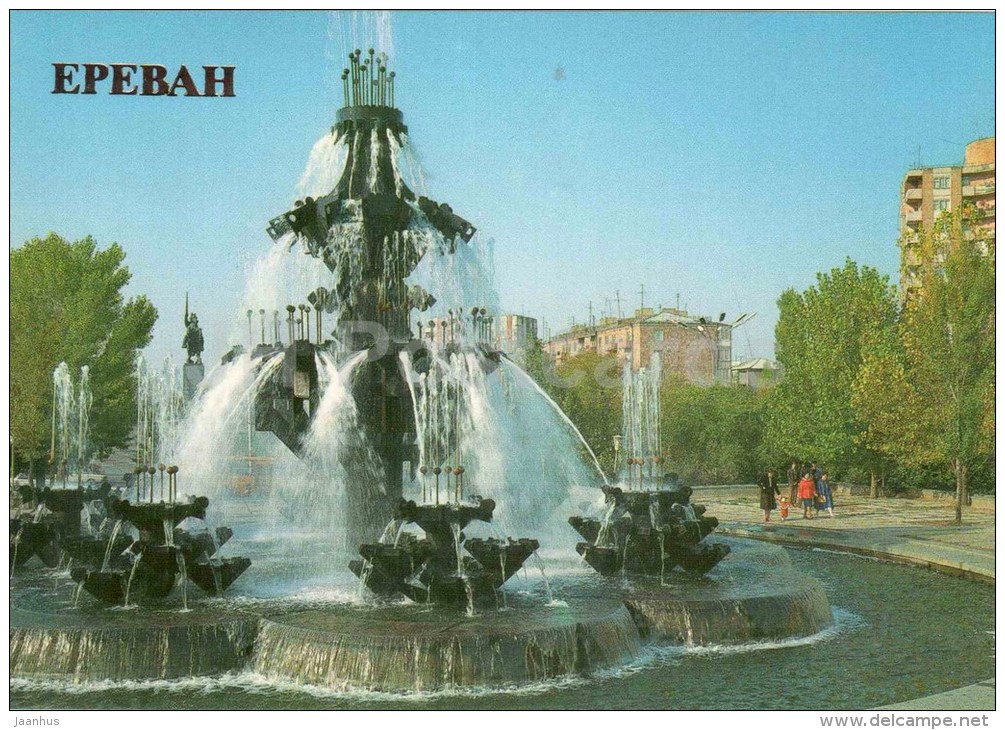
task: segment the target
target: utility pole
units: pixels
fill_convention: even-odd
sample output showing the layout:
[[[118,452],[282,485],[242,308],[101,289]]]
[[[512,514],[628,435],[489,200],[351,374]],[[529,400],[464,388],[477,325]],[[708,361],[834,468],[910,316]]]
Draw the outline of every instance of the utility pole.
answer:
[[[640,309],[644,309],[644,284],[645,283],[641,284],[640,293]]]
[[[676,294],[676,310],[680,311],[680,293],[679,290]]]
[[[617,314],[619,321],[622,317],[622,313],[620,295],[619,290],[616,290],[616,296]]]
[[[592,304],[592,300],[591,300],[588,307],[589,315],[588,323],[590,327],[594,326],[594,322]]]

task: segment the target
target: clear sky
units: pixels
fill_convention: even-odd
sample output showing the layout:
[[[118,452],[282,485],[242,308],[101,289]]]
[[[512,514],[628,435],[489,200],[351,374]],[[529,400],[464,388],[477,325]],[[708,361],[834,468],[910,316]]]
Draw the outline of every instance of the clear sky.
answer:
[[[499,290],[505,309],[544,319],[553,332],[613,306],[618,291],[624,312],[638,306],[642,284],[647,305],[680,303],[698,314],[758,312],[734,339],[734,358],[772,355],[777,296],[787,287],[806,288],[817,272],[841,265],[847,256],[897,278],[898,189],[905,170],[917,164],[960,163],[967,140],[994,134],[994,18],[992,14],[558,13],[394,12],[392,22],[396,98],[427,173],[429,191],[494,239]],[[183,297],[187,289],[206,332],[208,359],[224,353],[248,262],[268,250],[267,220],[289,207],[312,145],[333,123],[341,95],[342,44],[354,25],[351,15],[314,12],[14,12],[11,16],[11,247],[52,230],[72,239],[91,234],[101,243],[120,242],[133,275],[130,291],[146,293],[161,312],[151,354],[181,353]],[[51,95],[55,60],[236,66],[236,99]],[[372,18],[355,18],[357,28],[373,25]]]

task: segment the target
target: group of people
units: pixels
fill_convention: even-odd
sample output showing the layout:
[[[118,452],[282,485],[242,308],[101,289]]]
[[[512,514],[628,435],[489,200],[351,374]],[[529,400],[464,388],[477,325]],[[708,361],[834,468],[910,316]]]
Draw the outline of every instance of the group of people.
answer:
[[[804,464],[801,468],[794,460],[787,472],[789,491],[788,495],[782,495],[777,483],[774,469],[770,468],[758,480],[760,495],[760,507],[764,513],[764,521],[769,523],[773,509],[780,508],[782,521],[787,520],[790,506],[802,506],[804,519],[812,519],[819,515],[822,510],[826,510],[830,517],[834,517],[832,492],[827,472],[818,463]]]

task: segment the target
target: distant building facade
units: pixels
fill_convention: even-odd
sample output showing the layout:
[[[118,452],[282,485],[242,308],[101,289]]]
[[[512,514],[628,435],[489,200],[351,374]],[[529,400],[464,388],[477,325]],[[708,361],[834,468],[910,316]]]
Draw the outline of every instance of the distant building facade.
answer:
[[[766,358],[754,358],[733,363],[731,370],[733,384],[757,390],[774,385],[781,379],[783,371],[781,364]]]
[[[692,316],[683,310],[668,308],[641,308],[630,318],[605,317],[593,325],[579,325],[546,341],[543,345],[545,351],[557,364],[586,351],[616,358],[622,365],[627,362],[636,371],[649,364],[653,352],[659,352],[664,377],[679,377],[689,382],[706,385],[714,383],[727,385],[731,382],[732,326],[709,317]]]
[[[523,364],[527,350],[536,343],[538,336],[538,323],[535,318],[514,314],[502,314],[493,318],[492,337],[492,343],[497,350],[501,350],[517,362]]]
[[[976,238],[987,253],[993,253],[995,244],[995,137],[977,139],[966,146],[963,165],[915,168],[906,173],[902,183],[900,212],[901,248],[901,287],[906,296],[918,286],[918,276],[921,263],[917,250],[911,246],[922,230],[930,229],[942,213],[962,209],[968,214],[966,235]]]
[[[439,346],[443,346],[456,340],[472,341],[483,343],[502,351],[517,362],[523,363],[526,351],[537,341],[538,324],[535,318],[515,314],[489,315],[473,314],[469,312],[462,315],[440,316],[416,323],[420,338]]]

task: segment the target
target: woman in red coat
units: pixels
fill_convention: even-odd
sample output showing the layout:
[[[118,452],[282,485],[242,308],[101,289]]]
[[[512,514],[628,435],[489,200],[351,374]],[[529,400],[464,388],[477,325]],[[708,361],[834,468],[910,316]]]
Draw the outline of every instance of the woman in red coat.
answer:
[[[805,473],[798,485],[798,497],[804,509],[804,519],[813,519],[810,510],[814,507],[814,500],[816,496],[816,491],[814,482],[810,473]]]

